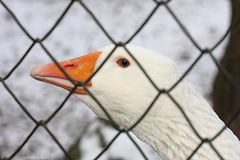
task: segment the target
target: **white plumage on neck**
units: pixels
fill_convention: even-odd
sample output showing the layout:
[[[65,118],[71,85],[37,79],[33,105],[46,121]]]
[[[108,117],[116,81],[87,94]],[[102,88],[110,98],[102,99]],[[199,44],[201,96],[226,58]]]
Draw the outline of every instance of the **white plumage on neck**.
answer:
[[[131,127],[145,111],[158,93],[134,61],[122,47],[115,49],[113,54],[102,68],[92,80],[94,86],[89,89],[106,109],[110,114],[116,123],[121,126],[127,128]],[[133,129],[133,133],[140,139],[155,149],[164,160],[177,160],[186,159],[201,142],[201,141],[194,132],[179,109],[170,99],[167,95],[161,94],[146,117]],[[170,93],[173,98],[178,102],[186,114],[201,137],[210,139],[217,134],[224,124],[218,117],[213,110],[203,98],[198,94],[193,86],[184,78]],[[127,45],[128,49],[140,63],[153,81],[160,89],[168,89],[179,79],[182,74],[172,60],[165,56],[144,48],[132,45]],[[227,128],[221,135],[212,142],[214,146],[225,159],[240,159],[240,143],[233,133]],[[204,143],[192,158],[198,160],[209,160],[218,159],[217,155],[209,145],[208,143]],[[103,118],[108,119],[105,114],[100,108],[89,96],[77,95],[78,98],[84,102],[99,116]],[[97,69],[113,48],[113,46],[108,46],[98,50],[103,53],[96,62]],[[126,68],[121,68],[116,65],[115,60],[120,57],[128,58],[131,63],[130,67]]]

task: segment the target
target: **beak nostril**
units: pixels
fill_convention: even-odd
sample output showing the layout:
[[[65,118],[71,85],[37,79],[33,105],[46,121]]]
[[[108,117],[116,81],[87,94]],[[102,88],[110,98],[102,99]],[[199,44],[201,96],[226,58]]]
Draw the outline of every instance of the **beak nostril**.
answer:
[[[70,64],[67,64],[63,66],[63,69],[66,70],[70,70],[76,68],[78,65],[74,63]]]

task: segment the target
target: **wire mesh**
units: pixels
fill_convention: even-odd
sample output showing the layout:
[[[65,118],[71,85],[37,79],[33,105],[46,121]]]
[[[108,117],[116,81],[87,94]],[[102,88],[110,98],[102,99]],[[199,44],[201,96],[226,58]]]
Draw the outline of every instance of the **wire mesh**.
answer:
[[[144,159],[148,159],[147,155],[144,152],[141,148],[129,133],[132,130],[141,122],[151,109],[156,101],[160,95],[165,95],[169,97],[172,101],[179,109],[196,135],[200,141],[199,145],[194,149],[187,159],[191,159],[201,147],[204,143],[208,143],[216,154],[218,155],[219,159],[224,159],[224,155],[221,155],[212,143],[234,120],[239,114],[240,107],[221,130],[214,136],[206,139],[200,136],[189,118],[186,114],[182,107],[170,93],[186,76],[203,56],[207,54],[209,55],[217,67],[224,75],[238,92],[240,92],[240,87],[222,65],[217,60],[212,53],[215,50],[237,25],[239,25],[240,17],[235,23],[231,24],[226,32],[212,48],[201,48],[200,46],[194,38],[190,33],[187,28],[170,7],[168,4],[171,3],[171,0],[161,1],[153,0],[155,6],[139,28],[124,42],[116,42],[113,38],[107,31],[94,14],[87,6],[82,0],[70,0],[69,3],[54,24],[42,38],[37,38],[35,39],[21,23],[21,21],[17,18],[12,10],[7,6],[3,0],[0,0],[1,5],[5,8],[8,13],[12,16],[17,24],[32,43],[22,57],[8,73],[5,77],[0,77],[0,80],[4,87],[25,113],[31,121],[35,123],[35,126],[29,134],[23,141],[21,145],[17,147],[15,151],[8,157],[1,157],[0,159],[5,160],[9,160],[14,158],[22,149],[33,135],[39,127],[43,127],[52,138],[67,158],[71,160],[73,159],[69,154],[64,147],[59,141],[52,131],[49,129],[48,124],[62,108],[69,98],[74,92],[77,87],[80,86],[84,88],[87,92],[96,102],[101,108],[118,132],[115,136],[109,143],[104,150],[95,157],[96,160],[101,157],[104,153],[108,151],[112,144],[121,134],[126,133],[126,134],[140,152]],[[146,26],[151,18],[156,12],[160,7],[165,7],[169,13],[174,19],[177,23],[180,28],[185,35],[199,51],[199,55],[196,59],[190,66],[182,75],[177,82],[173,84],[171,88],[167,90],[163,90],[159,89],[141,65],[131,53],[126,46],[129,43],[141,32],[142,28]],[[158,92],[158,93],[149,106],[136,123],[131,126],[128,130],[119,128],[114,121],[111,115],[90,91],[85,86],[92,77],[94,77],[97,72],[99,72],[109,58],[113,53],[119,46],[122,46],[126,51],[133,59],[137,64],[152,85]],[[82,83],[81,82],[77,83],[72,80],[65,72],[60,66],[57,61],[52,54],[43,43],[51,34],[56,28],[71,8],[74,3],[79,3],[87,12],[106,36],[115,46],[108,56],[90,78],[86,82]],[[40,44],[41,47],[44,51],[56,64],[59,68],[71,82],[75,84],[75,86],[70,92],[60,106],[45,120],[38,120],[31,114],[5,82],[7,81],[12,74],[19,66],[32,49],[36,44]]]

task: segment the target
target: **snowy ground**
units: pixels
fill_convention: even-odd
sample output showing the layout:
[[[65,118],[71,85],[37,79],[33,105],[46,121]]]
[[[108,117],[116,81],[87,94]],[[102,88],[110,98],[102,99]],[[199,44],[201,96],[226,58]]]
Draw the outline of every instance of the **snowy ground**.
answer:
[[[65,17],[61,23],[54,31],[44,42],[48,49],[58,61],[80,56],[111,43],[84,9],[76,2]],[[6,83],[21,102],[37,120],[46,119],[61,103],[68,94],[65,90],[55,87],[33,80],[28,74],[35,65],[43,63],[48,63],[51,61],[39,45],[36,45],[20,66],[15,70]],[[96,119],[95,115],[73,96],[63,108],[49,124],[50,130],[54,133],[61,143],[67,149],[77,140],[83,135],[81,142],[78,147],[82,149],[82,159],[93,159],[101,150],[98,141],[99,137],[93,134],[100,125],[102,134],[108,142],[116,133],[112,128],[106,127]],[[202,48],[210,48],[220,39],[227,29],[230,19],[230,3],[226,0],[173,0],[169,4],[170,7],[185,25],[192,35]],[[200,53],[180,29],[176,22],[164,7],[160,8],[140,33],[130,42],[165,54],[174,59],[184,72]],[[124,41],[128,39],[141,24],[154,7],[153,1],[143,0],[120,0],[116,1],[106,0],[99,1],[89,0],[85,2],[103,25],[115,41]],[[0,87],[0,156],[1,158],[10,156],[24,140],[34,127],[35,125],[20,108],[1,84]],[[6,5],[12,10],[23,25],[34,38],[41,38],[49,29],[60,15],[69,2],[68,0],[46,0],[42,1],[32,0],[3,0]],[[6,75],[25,52],[32,43],[20,29],[4,8],[0,4],[0,67],[0,76],[5,77]],[[27,156],[44,156],[54,160],[63,156],[62,152],[43,128],[39,128],[22,150],[12,159],[21,159]],[[203,96],[209,100],[209,94],[211,93],[213,80],[217,70],[210,58],[206,55],[193,69],[188,76],[190,80],[199,90]],[[140,154],[126,136],[122,135],[101,159],[115,158],[132,159],[142,159]],[[157,159],[157,157],[151,149],[144,144],[138,141],[150,159]],[[212,53],[219,59],[224,51],[226,40]],[[83,132],[86,125],[92,122],[89,128]]]

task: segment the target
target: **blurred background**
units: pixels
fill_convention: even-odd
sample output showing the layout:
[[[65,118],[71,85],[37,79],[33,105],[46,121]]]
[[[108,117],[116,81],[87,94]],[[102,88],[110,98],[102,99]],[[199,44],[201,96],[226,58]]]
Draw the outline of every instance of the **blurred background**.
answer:
[[[76,159],[94,159],[117,133],[107,122],[100,120],[83,104],[72,95],[64,106],[48,124],[49,128],[64,147]],[[59,24],[43,43],[54,57],[59,61],[81,56],[111,43],[89,14],[78,2],[75,2]],[[36,44],[18,67],[5,82],[11,90],[36,120],[44,120],[50,116],[64,100],[69,93],[65,90],[37,81],[28,76],[34,65],[53,62],[40,46]],[[210,48],[215,45],[228,29],[231,21],[231,2],[226,0],[173,0],[167,4],[186,27],[201,48]],[[166,55],[173,59],[184,72],[201,53],[183,32],[164,6],[161,6],[142,30],[130,43],[145,47]],[[156,4],[150,0],[103,0],[99,1],[89,0],[84,2],[94,14],[106,30],[116,42],[128,40],[154,8]],[[70,2],[69,0],[2,0],[15,15],[20,22],[34,39],[43,37],[55,23]],[[0,158],[7,157],[12,154],[31,132],[35,125],[23,111],[1,84],[0,86]],[[5,77],[21,58],[33,42],[28,38],[16,23],[7,10],[0,3],[0,77]],[[51,159],[65,159],[64,154],[44,129],[40,126],[23,148],[13,159],[21,159],[28,157],[39,157]],[[214,81],[218,70],[209,56],[204,56],[191,71],[188,78],[197,88],[204,97],[212,104],[211,97]],[[123,159],[144,159],[126,135],[122,134],[113,144],[110,148],[100,159],[118,160]],[[219,60],[223,57],[229,36],[213,51],[214,56]],[[138,143],[150,159],[160,159],[152,149],[135,138]]]

